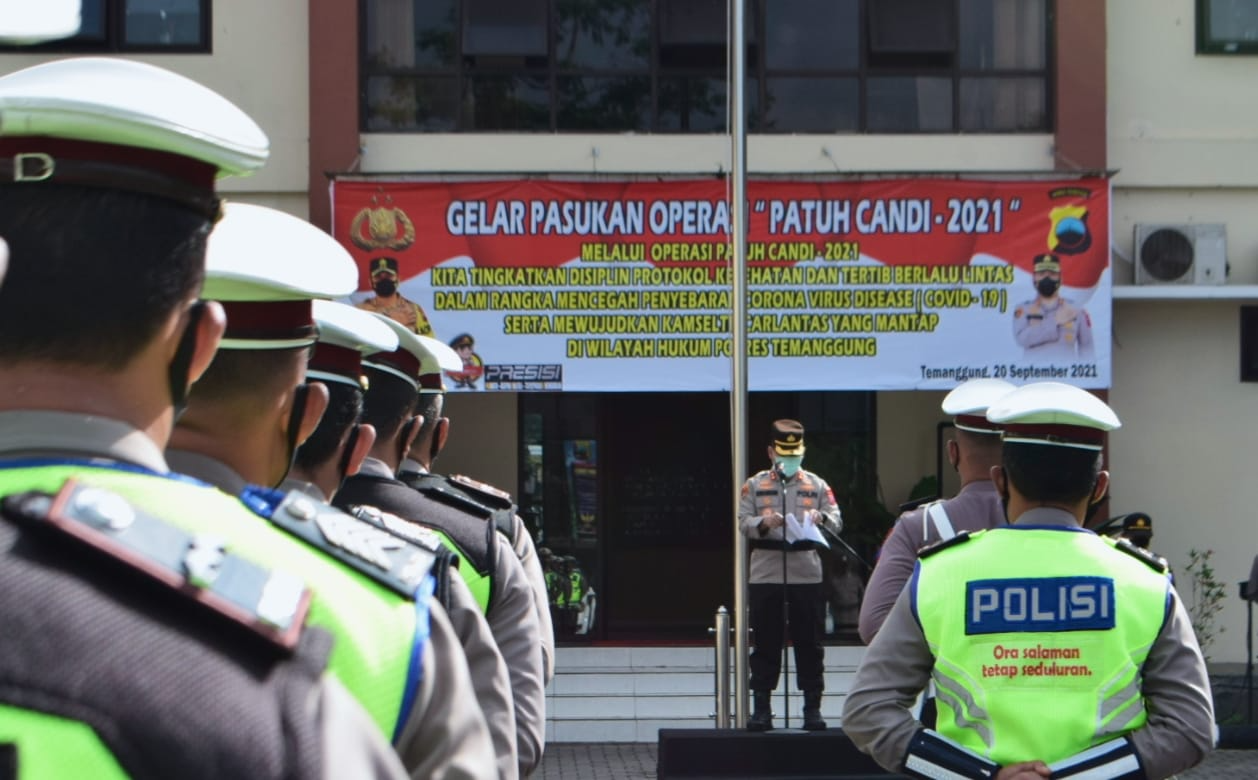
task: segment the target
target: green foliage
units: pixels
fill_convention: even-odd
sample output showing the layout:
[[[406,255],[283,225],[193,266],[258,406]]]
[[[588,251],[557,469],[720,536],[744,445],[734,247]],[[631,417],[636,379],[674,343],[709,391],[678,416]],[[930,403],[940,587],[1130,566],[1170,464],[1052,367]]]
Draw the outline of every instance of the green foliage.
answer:
[[[940,497],[940,490],[937,477],[934,475],[926,475],[921,478],[914,485],[909,492],[908,501],[914,501],[918,499],[932,497]]]
[[[833,490],[835,499],[842,512],[844,528],[843,538],[863,552],[870,552],[881,543],[895,519],[895,515],[885,506],[873,463],[871,442],[868,434],[819,434],[812,437],[805,459],[804,467],[823,477]]]
[[[1193,628],[1206,659],[1209,659],[1208,648],[1220,634],[1226,631],[1225,627],[1216,625],[1216,620],[1226,598],[1226,588],[1216,577],[1211,561],[1213,550],[1189,549],[1189,563],[1185,570],[1190,581],[1191,591],[1191,600],[1188,608]]]

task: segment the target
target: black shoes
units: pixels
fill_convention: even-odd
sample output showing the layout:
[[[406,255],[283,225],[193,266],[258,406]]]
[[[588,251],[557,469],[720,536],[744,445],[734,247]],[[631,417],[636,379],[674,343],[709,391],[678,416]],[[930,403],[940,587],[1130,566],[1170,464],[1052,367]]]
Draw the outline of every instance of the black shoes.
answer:
[[[748,731],[757,732],[763,732],[773,729],[772,714],[770,707],[770,691],[754,691],[753,696],[754,705],[753,713],[747,723],[746,727]]]

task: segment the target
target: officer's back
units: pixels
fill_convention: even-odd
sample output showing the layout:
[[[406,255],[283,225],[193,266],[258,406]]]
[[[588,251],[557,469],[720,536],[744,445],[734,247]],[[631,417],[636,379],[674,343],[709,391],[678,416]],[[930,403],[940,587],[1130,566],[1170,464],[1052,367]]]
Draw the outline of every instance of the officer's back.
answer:
[[[222,331],[222,309],[194,304],[204,264],[204,240],[218,212],[215,177],[253,171],[267,158],[267,138],[249,118],[219,96],[167,71],[134,62],[90,59],[47,63],[0,79],[0,231],[12,248],[11,271],[0,297],[0,511],[0,625],[0,763],[19,778],[90,777],[385,777],[402,770],[362,711],[324,671],[329,637],[303,626],[311,592],[298,579],[223,549],[210,535],[188,533],[171,521],[188,507],[154,501],[149,511],[94,484],[98,478],[129,479],[135,496],[162,494],[173,484],[161,453],[177,405],[208,362]]]

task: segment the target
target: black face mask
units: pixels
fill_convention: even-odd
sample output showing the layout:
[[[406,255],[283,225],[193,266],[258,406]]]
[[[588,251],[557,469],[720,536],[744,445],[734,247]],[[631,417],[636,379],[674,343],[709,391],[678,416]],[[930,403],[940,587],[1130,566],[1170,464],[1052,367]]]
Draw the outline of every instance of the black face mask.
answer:
[[[205,311],[205,301],[196,301],[190,306],[188,320],[168,370],[168,384],[174,411],[174,420],[178,420],[186,408],[189,387],[188,372],[196,341],[198,324]]]
[[[1052,296],[1059,289],[1060,285],[1059,281],[1049,277],[1046,277],[1039,280],[1036,284],[1036,288],[1040,295],[1047,298]]]
[[[383,297],[391,297],[397,292],[397,285],[395,281],[388,279],[381,279],[373,284],[373,289],[378,296]]]
[[[299,428],[304,415],[309,394],[310,386],[303,383],[295,388],[293,404],[290,410],[287,447],[288,455],[285,470],[273,487],[278,487],[286,478],[294,462],[299,443],[297,439],[300,432]]]

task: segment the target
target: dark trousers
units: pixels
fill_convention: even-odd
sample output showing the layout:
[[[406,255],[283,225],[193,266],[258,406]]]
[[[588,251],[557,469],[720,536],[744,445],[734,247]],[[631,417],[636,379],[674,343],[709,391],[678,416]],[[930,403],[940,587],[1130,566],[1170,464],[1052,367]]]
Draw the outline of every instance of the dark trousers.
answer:
[[[797,687],[804,691],[823,691],[824,648],[823,644],[825,603],[821,583],[813,584],[794,584],[785,586],[789,623],[788,628],[794,651]],[[748,597],[754,648],[749,660],[751,675],[751,691],[768,691],[776,688],[780,676],[783,641],[783,586],[779,584],[748,584]]]

